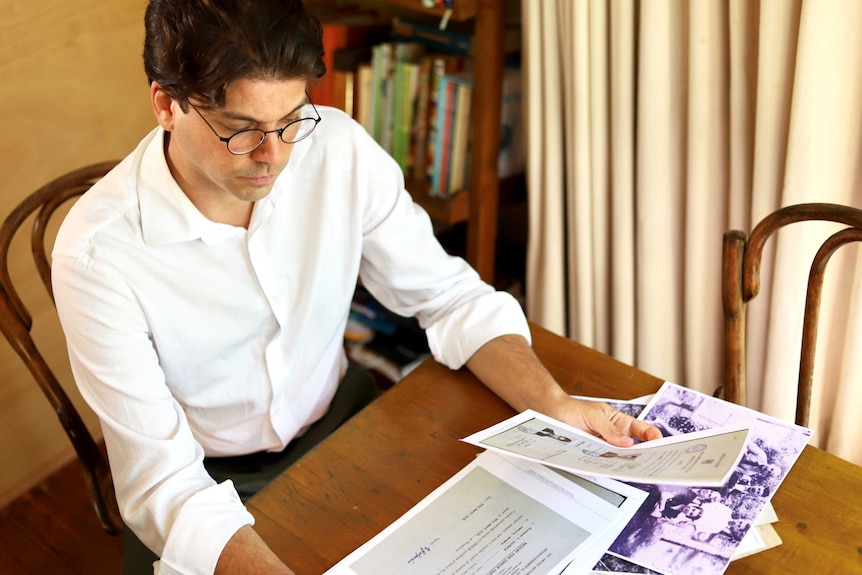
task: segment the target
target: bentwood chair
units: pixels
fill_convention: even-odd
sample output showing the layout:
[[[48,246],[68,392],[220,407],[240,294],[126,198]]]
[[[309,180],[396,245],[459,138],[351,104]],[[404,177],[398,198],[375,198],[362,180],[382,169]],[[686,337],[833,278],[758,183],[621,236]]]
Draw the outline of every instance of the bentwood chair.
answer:
[[[61,205],[76,200],[117,163],[112,161],[92,165],[74,171],[60,177],[42,187],[25,199],[8,216],[0,228],[0,328],[14,350],[21,358],[51,404],[74,447],[83,469],[86,485],[102,528],[111,535],[122,532],[122,523],[114,493],[113,484],[107,461],[73,404],[39,350],[32,336],[33,318],[23,302],[10,276],[8,256],[12,240],[24,226],[25,221],[35,212],[32,227],[29,231],[31,250],[37,272],[53,302],[50,266],[50,247],[46,245],[46,233],[50,219]]]
[[[834,222],[848,226],[827,238],[816,253],[810,268],[804,311],[800,366],[797,388],[796,424],[808,425],[821,293],[826,266],[831,256],[838,248],[851,242],[862,241],[862,210],[846,206],[821,203],[812,203],[788,206],[773,212],[758,223],[748,236],[742,231],[732,230],[724,234],[723,246],[722,293],[724,316],[724,370],[723,397],[729,401],[742,405],[746,403],[746,354],[746,304],[759,293],[761,260],[766,240],[779,229],[789,224],[812,220]]]

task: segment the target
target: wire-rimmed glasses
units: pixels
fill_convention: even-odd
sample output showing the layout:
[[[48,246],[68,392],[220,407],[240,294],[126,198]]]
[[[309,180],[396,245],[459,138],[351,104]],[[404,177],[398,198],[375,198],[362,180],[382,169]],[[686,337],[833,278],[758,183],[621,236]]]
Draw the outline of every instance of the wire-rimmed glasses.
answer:
[[[213,127],[196,106],[188,101],[189,105],[194,109],[220,141],[225,143],[229,152],[235,155],[243,155],[251,153],[257,149],[265,142],[268,135],[276,133],[281,141],[287,144],[292,144],[300,141],[309,136],[321,120],[320,115],[307,93],[308,103],[313,110],[316,118],[304,117],[291,121],[281,129],[266,131],[258,129],[248,129],[239,131],[227,137],[221,136]]]

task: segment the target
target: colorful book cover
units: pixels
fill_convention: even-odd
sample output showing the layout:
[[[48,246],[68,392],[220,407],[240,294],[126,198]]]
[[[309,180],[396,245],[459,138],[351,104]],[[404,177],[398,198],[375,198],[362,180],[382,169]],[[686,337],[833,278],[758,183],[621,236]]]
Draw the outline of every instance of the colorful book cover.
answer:
[[[371,111],[371,135],[378,143],[382,143],[383,133],[386,126],[385,116],[388,108],[389,75],[392,63],[394,44],[386,42],[374,46],[372,52],[373,78],[372,77],[373,100]]]
[[[468,65],[468,60],[462,56],[457,55],[437,54],[432,56],[429,73],[428,88],[428,100],[426,116],[426,128],[427,132],[425,148],[425,173],[427,181],[431,181],[436,169],[437,134],[440,123],[438,119],[438,101],[440,92],[439,88],[440,78],[446,75],[464,70]]]
[[[433,197],[443,197],[447,195],[449,180],[450,156],[455,103],[455,83],[450,81],[447,75],[440,78],[439,86],[437,120],[437,135],[435,145],[435,155],[430,192]]]
[[[402,61],[396,63],[396,107],[393,143],[393,156],[406,174],[409,165],[410,141],[415,119],[416,103],[418,91],[418,81],[420,64]]]
[[[400,93],[396,83],[395,71],[397,62],[418,62],[426,49],[419,44],[411,42],[394,42],[392,52],[392,57],[389,63],[388,73],[383,82],[384,102],[386,107],[383,111],[384,124],[378,141],[386,151],[392,154],[394,149],[394,137],[396,129],[396,118],[398,114],[396,110]]]

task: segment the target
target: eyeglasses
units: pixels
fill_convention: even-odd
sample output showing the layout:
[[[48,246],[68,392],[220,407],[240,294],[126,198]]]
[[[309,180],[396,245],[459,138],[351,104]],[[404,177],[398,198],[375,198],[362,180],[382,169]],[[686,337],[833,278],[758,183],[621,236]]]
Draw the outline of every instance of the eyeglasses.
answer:
[[[281,129],[266,131],[258,129],[248,129],[239,131],[228,137],[221,137],[194,104],[187,102],[194,109],[220,141],[225,142],[229,153],[236,155],[243,155],[251,153],[260,147],[266,140],[268,135],[275,133],[283,143],[290,144],[298,142],[309,136],[321,120],[319,113],[307,93],[308,103],[314,111],[316,118],[304,117],[291,121]]]

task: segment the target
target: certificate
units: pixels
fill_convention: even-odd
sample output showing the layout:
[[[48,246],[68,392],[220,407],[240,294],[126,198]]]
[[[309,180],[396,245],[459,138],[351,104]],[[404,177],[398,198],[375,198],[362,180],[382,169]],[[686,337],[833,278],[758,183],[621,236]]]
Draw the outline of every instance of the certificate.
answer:
[[[326,575],[396,575],[411,574],[434,575],[514,574],[557,575],[571,562],[580,559],[592,565],[644,501],[646,495],[634,488],[606,480],[593,481],[574,477],[528,461],[504,458],[490,452],[484,452],[394,523],[329,570]]]
[[[640,483],[659,483],[669,485],[721,486],[725,483],[745,451],[749,429],[743,425],[728,426],[656,440],[626,448],[617,447],[566,424],[531,410],[527,410],[507,420],[465,438],[465,442],[507,455],[525,458],[574,473],[601,476]]]

